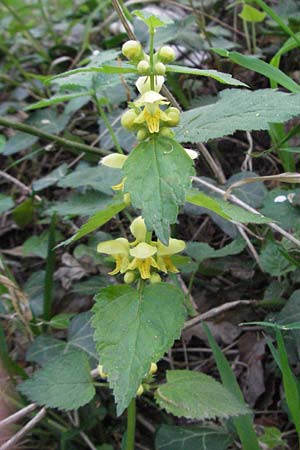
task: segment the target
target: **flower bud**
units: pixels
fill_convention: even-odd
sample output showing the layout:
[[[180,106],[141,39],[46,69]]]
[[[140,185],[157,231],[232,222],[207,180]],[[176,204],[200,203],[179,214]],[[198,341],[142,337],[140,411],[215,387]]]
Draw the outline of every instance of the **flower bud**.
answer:
[[[152,362],[150,368],[149,373],[152,375],[156,373],[158,369],[157,364]]]
[[[131,204],[130,193],[125,193],[123,197],[123,200],[127,207],[128,206]]]
[[[130,284],[134,282],[136,277],[135,273],[133,271],[129,271],[125,273],[124,277],[124,281],[126,284]]]
[[[174,131],[167,127],[164,127],[160,129],[160,135],[166,137],[170,137],[170,138],[174,137]]]
[[[117,153],[113,153],[106,156],[101,159],[101,164],[108,167],[113,168],[121,169],[123,166],[127,158],[127,156],[122,154]]]
[[[97,368],[98,370],[98,372],[101,378],[107,378],[108,374],[107,373],[103,371],[103,366],[99,364]]]
[[[161,62],[159,62],[155,64],[154,69],[155,74],[158,75],[164,76],[166,72],[166,66]]]
[[[142,47],[140,43],[140,42],[134,40],[130,40],[126,42],[125,42],[122,47],[122,51],[123,55],[129,59],[129,60],[133,60],[138,58],[142,56]]]
[[[143,128],[138,131],[136,136],[139,141],[141,141],[145,140],[148,134],[148,133],[147,129]]]
[[[166,112],[167,115],[169,120],[168,121],[168,125],[173,127],[174,126],[178,125],[180,120],[180,112],[177,108],[173,107],[170,107]]]
[[[145,60],[141,60],[138,64],[137,67],[138,73],[142,75],[146,75],[149,74],[150,66],[149,62]]]
[[[161,61],[165,63],[169,63],[174,61],[176,56],[174,50],[169,46],[164,46],[162,47],[161,47],[158,53],[158,55]]]
[[[137,396],[141,396],[143,394],[144,390],[143,385],[142,386],[141,384],[137,390],[136,394]]]
[[[131,130],[135,127],[135,123],[134,122],[137,117],[137,115],[133,109],[128,109],[122,116],[121,121],[121,125],[125,128],[129,130]]]
[[[151,284],[155,284],[161,282],[161,278],[159,274],[157,273],[153,273],[150,277],[150,282]]]

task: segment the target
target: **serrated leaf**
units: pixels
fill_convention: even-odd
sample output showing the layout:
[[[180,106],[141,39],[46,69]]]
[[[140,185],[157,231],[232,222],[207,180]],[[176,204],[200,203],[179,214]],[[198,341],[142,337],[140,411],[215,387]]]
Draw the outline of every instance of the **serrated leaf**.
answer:
[[[186,111],[181,114],[181,122],[175,130],[177,138],[180,142],[205,142],[212,139],[232,134],[238,130],[243,130],[247,131],[256,130],[266,130],[270,128],[269,124],[273,122],[279,123],[287,121],[296,116],[300,115],[300,94],[291,94],[269,89],[265,89],[252,91],[233,89],[221,91],[220,100],[212,104]]]
[[[157,283],[159,284],[146,286],[141,294],[136,290],[125,285],[113,286],[104,289],[95,297],[96,303],[93,309],[94,315],[92,323],[95,330],[94,338],[103,369],[107,373],[110,386],[113,390],[117,406],[118,416],[122,413],[135,395],[142,380],[148,373],[151,363],[160,359],[178,337],[183,326],[185,313],[183,305],[184,297],[182,292],[173,286],[165,283]]]
[[[57,357],[62,355],[65,351],[66,347],[66,342],[55,338],[51,336],[43,335],[38,335],[35,339],[29,346],[26,353],[26,361],[34,362],[42,366],[46,364],[51,360]]]
[[[267,223],[272,220],[260,214],[256,214],[249,211],[247,211],[240,207],[222,199],[222,198],[211,197],[199,191],[191,190],[187,196],[186,201],[195,205],[206,208],[211,211],[228,220],[231,220],[243,223]]]
[[[90,373],[90,368],[87,357],[82,351],[75,351],[58,357],[52,360],[42,368],[36,371],[31,379],[25,381],[18,386],[18,390],[24,395],[32,401],[40,405],[44,405],[48,407],[66,410],[77,409],[90,401],[95,394],[95,391]]]
[[[180,417],[184,417],[201,420],[217,418],[226,418],[250,413],[244,404],[239,401],[236,397],[213,378],[202,373],[185,370],[174,370],[167,372],[167,383],[158,388],[155,395],[158,404],[168,412]]]
[[[191,177],[194,172],[192,160],[178,143],[172,139],[161,137],[155,137],[146,142],[139,144],[132,152],[127,159],[123,168],[123,172],[126,177],[124,191],[130,193],[131,202],[134,207],[141,209],[142,215],[149,230],[154,230],[159,240],[167,245],[169,238],[169,228],[170,224],[175,223],[178,212],[178,206],[184,203],[186,194],[191,185]]]
[[[175,65],[167,65],[167,71],[170,72],[189,74],[207,77],[213,78],[214,79],[221,83],[237,86],[243,86],[248,87],[246,84],[239,80],[233,78],[231,74],[221,72],[214,70],[206,70]]]
[[[221,427],[212,428],[196,426],[187,426],[183,427],[166,425],[161,425],[156,433],[155,444],[155,449],[158,450],[220,450],[226,450],[233,441],[233,437]]]
[[[2,214],[10,209],[14,207],[14,203],[12,198],[3,194],[0,193],[0,214]]]
[[[162,21],[157,17],[150,13],[146,11],[140,12],[142,11],[136,10],[132,13],[138,17],[149,27],[150,31],[153,30],[154,32],[155,28],[156,28],[165,26],[165,22]]]

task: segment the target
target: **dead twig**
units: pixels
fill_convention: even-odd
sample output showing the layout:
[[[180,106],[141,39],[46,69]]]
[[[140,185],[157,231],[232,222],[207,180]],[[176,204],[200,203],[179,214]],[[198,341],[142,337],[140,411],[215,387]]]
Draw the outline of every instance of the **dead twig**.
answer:
[[[210,310],[195,317],[185,322],[184,330],[193,326],[201,322],[212,318],[218,316],[218,315],[242,305],[244,306],[247,305],[255,305],[257,302],[257,300],[236,300],[238,301],[229,302],[214,308],[210,309]]]

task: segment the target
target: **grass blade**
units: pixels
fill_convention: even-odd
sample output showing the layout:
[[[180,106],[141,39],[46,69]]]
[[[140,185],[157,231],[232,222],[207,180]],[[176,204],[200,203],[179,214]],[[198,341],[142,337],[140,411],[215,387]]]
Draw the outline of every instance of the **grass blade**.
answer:
[[[243,395],[232,370],[227,360],[223,354],[211,333],[207,325],[203,322],[203,327],[214,355],[223,385],[242,402],[244,402]],[[250,415],[245,415],[233,419],[234,425],[241,441],[243,450],[259,450],[259,444],[253,425],[252,419]]]

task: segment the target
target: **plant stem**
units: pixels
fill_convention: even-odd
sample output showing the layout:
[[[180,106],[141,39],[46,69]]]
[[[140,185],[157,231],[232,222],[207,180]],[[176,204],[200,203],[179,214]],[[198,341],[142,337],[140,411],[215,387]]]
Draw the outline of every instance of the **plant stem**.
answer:
[[[95,101],[98,112],[100,115],[103,121],[109,132],[113,142],[114,143],[117,150],[120,154],[123,154],[124,153],[119,143],[115,133],[107,117],[105,112],[100,103],[100,101],[97,97],[96,92],[93,96],[93,97]]]
[[[0,117],[0,126],[2,126],[14,129],[42,138],[61,144],[63,146],[69,147],[76,151],[78,151],[93,154],[99,156],[104,156],[110,154],[111,152],[101,149],[97,149],[88,145],[79,143],[75,141],[70,140],[57,136],[51,134],[40,130],[40,129],[21,123],[13,121]]]
[[[126,446],[126,450],[134,450],[135,438],[136,418],[136,402],[135,398],[133,398],[130,403],[127,410],[127,425]]]
[[[254,22],[253,21],[251,25],[252,27],[252,41],[253,53],[255,54],[257,50],[256,41],[256,26]]]
[[[251,44],[249,32],[247,23],[244,19],[243,21],[243,26],[246,40],[247,46],[249,53],[251,53]]]
[[[43,317],[45,321],[49,321],[51,319],[52,311],[53,295],[54,279],[55,257],[55,252],[54,248],[55,244],[55,237],[56,215],[53,213],[49,229],[48,250],[45,279],[44,284],[44,290],[43,313]]]
[[[154,82],[154,34],[155,30],[153,29],[151,29],[149,30],[150,34],[150,47],[149,51],[150,59],[150,89],[153,90],[155,85]]]

